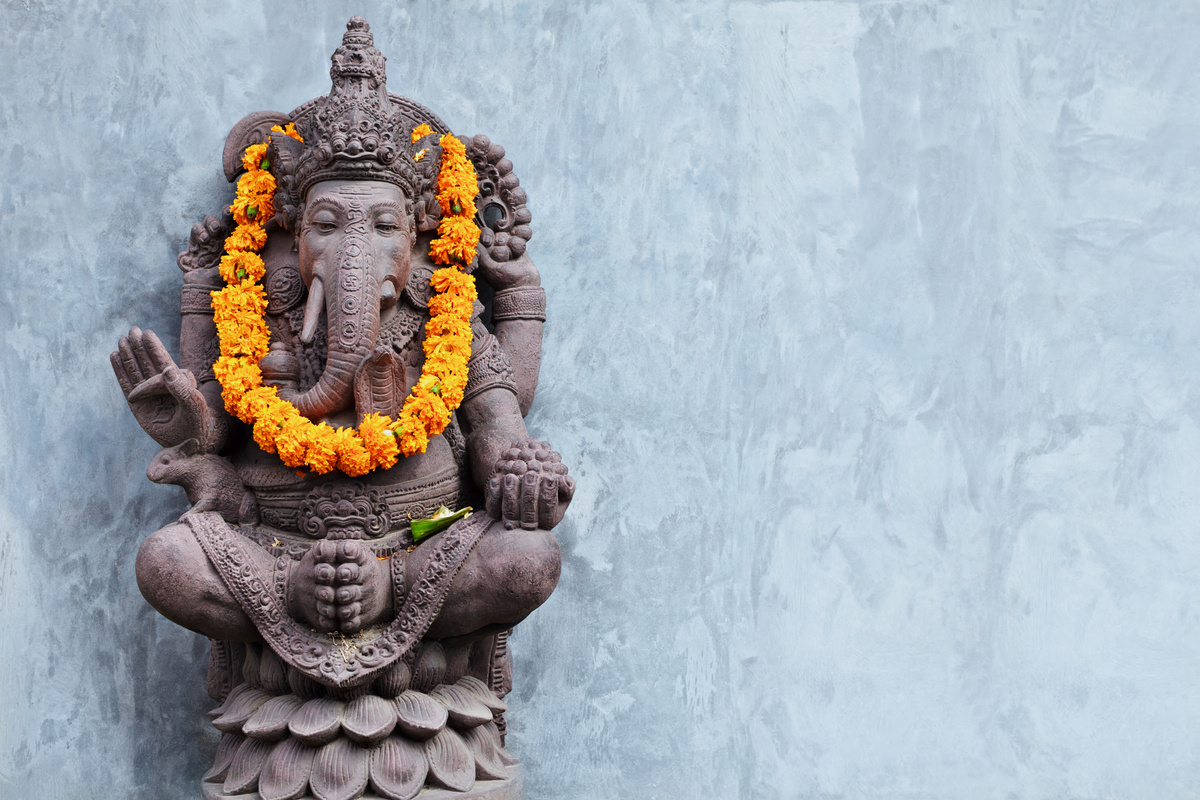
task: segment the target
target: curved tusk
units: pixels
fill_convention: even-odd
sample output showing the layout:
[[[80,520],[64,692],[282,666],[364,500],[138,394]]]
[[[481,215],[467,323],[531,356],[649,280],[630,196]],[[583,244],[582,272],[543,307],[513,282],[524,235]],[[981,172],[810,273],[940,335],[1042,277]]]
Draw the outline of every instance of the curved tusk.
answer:
[[[324,307],[325,297],[323,284],[319,276],[314,276],[310,287],[300,339],[305,344],[311,343],[315,334],[320,315]]]

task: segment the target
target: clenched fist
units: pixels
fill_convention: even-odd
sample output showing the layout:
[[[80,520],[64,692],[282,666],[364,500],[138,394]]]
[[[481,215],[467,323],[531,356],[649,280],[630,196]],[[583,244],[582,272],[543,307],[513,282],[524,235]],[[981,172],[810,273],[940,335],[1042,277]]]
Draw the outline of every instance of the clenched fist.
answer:
[[[487,486],[486,497],[486,509],[493,518],[504,521],[509,530],[518,526],[528,530],[538,529],[549,530],[559,523],[573,496],[575,485],[558,453],[552,450],[549,443],[535,440],[514,443],[499,459]]]

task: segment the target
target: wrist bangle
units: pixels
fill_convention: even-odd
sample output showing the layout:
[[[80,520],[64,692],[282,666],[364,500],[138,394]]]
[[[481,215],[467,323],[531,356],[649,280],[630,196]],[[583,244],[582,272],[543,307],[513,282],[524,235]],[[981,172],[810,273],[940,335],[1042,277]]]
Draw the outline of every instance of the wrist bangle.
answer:
[[[516,287],[499,291],[494,294],[492,316],[493,321],[520,319],[546,321],[546,299],[544,290],[540,287]]]
[[[213,315],[211,292],[220,287],[197,284],[184,284],[181,291],[181,314],[205,314],[209,316]]]

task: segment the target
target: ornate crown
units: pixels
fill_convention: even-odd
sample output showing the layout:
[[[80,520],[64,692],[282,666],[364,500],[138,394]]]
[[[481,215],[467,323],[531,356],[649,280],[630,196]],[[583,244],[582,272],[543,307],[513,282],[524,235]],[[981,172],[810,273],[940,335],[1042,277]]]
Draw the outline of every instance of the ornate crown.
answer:
[[[385,57],[375,48],[369,26],[363,18],[355,16],[349,21],[341,45],[333,54],[330,72],[333,87],[328,95],[318,100],[315,110],[300,127],[305,144],[295,163],[293,190],[296,200],[302,200],[311,186],[320,181],[342,179],[387,181],[399,186],[411,198],[418,194],[420,179],[413,167],[410,128],[400,110],[393,107],[386,89]]]

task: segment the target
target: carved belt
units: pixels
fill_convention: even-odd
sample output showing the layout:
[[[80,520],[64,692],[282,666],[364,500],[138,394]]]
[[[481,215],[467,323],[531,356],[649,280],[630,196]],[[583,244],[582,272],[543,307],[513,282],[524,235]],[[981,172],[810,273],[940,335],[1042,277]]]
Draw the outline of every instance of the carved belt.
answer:
[[[440,611],[454,578],[492,520],[481,512],[458,522],[426,546],[434,549],[425,568],[408,591],[395,619],[382,629],[375,628],[350,636],[329,636],[291,618],[286,611],[285,580],[288,558],[277,559],[276,575],[262,575],[249,553],[257,546],[225,522],[218,512],[188,513],[183,518],[235,599],[271,648],[287,663],[322,684],[346,689],[368,683],[417,645]]]
[[[442,505],[455,509],[459,501],[461,483],[457,470],[450,468],[423,480],[389,486],[371,486],[370,490],[386,505],[389,531],[406,529],[409,519],[427,518]],[[308,487],[255,488],[254,492],[259,505],[262,523],[274,528],[291,531],[302,531],[302,507],[315,490]]]

